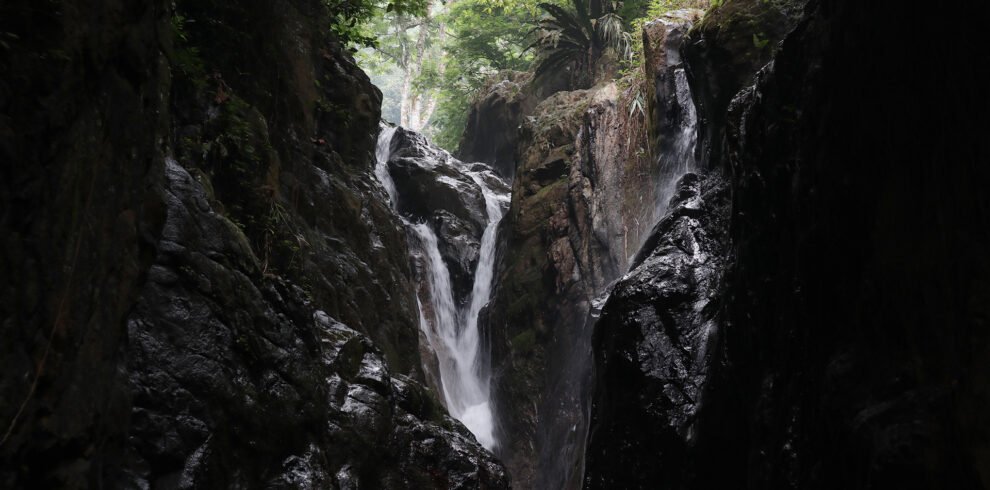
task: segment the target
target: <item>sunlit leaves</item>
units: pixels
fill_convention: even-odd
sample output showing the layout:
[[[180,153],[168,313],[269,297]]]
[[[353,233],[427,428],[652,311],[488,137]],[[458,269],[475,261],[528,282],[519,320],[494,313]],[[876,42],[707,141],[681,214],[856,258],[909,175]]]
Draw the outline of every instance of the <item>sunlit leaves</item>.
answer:
[[[375,19],[380,18],[387,13],[398,15],[420,16],[425,14],[430,4],[430,0],[323,0],[329,9],[330,17],[330,28],[342,42],[349,45],[370,46],[376,44],[376,35],[367,24]]]

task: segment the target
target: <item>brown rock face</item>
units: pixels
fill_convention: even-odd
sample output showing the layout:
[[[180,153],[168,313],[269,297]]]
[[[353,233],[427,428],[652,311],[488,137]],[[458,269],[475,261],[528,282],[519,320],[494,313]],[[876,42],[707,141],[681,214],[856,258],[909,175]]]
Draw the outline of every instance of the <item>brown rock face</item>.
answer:
[[[663,66],[650,66],[651,78],[644,83],[641,75],[584,90],[556,93],[539,104],[531,115],[525,116],[519,140],[512,206],[503,224],[506,241],[500,254],[497,287],[489,308],[487,327],[491,337],[496,399],[501,426],[500,453],[512,472],[515,484],[523,488],[576,488],[581,483],[590,372],[590,325],[587,321],[593,300],[628,267],[628,260],[638,251],[674,189],[671,175],[685,171],[670,158],[667,149],[681,131],[667,127],[692,124],[689,117],[681,117],[674,82],[676,70],[684,71],[674,50],[678,43],[657,41],[652,48],[663,53],[652,58]],[[689,26],[684,19],[668,19],[662,26],[681,36]],[[667,115],[652,122],[653,112]]]

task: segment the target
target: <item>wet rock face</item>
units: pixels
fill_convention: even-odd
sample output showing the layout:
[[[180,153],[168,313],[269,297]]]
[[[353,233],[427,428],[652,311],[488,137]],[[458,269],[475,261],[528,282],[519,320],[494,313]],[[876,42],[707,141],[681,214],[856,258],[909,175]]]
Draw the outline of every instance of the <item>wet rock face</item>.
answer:
[[[645,73],[619,82],[603,83],[592,89],[555,93],[539,104],[523,121],[519,136],[518,165],[513,184],[513,203],[505,222],[507,241],[500,256],[498,285],[487,318],[492,340],[498,413],[513,414],[501,421],[505,444],[500,453],[513,473],[514,481],[523,488],[575,488],[581,485],[590,375],[591,310],[594,299],[628,267],[629,260],[645,240],[673,191],[673,175],[686,171],[681,161],[666,156],[653,142],[661,142],[664,149],[672,146],[688,118],[677,116],[681,108],[676,89],[651,96],[648,87],[673,85],[677,69],[683,71],[674,41],[665,42],[667,30],[683,35],[698,12],[686,11],[658,22],[648,37],[652,54]],[[654,122],[654,112],[668,115]]]
[[[537,97],[530,86],[531,74],[520,72],[506,72],[500,74],[491,81],[491,86],[481,90],[481,95],[472,105],[463,136],[456,156],[465,161],[487,162],[502,177],[512,180],[516,165],[516,151],[519,129],[523,116],[531,111]]]
[[[552,353],[564,350],[550,347],[556,337],[567,343],[574,327],[580,325],[587,313],[579,306],[590,294],[586,281],[590,278],[578,260],[580,249],[569,240],[572,235],[579,240],[570,202],[570,176],[574,170],[574,145],[587,102],[588,92],[560,92],[541,103],[532,119],[527,119],[520,136],[519,165],[514,178],[510,208],[502,223],[503,242],[497,259],[495,289],[483,324],[492,342],[493,390],[499,426],[500,455],[512,472],[513,482],[521,488],[535,488],[541,443],[535,442],[549,386],[547,370]]]
[[[508,192],[508,187],[483,164],[466,164],[455,159],[445,151],[434,146],[422,135],[400,127],[396,129],[391,145],[388,167],[397,191],[397,211],[412,222],[422,221],[429,224],[437,236],[439,249],[451,275],[455,299],[460,305],[468,300],[471,293],[479,256],[481,238],[488,219],[482,188],[464,170],[489,170],[485,183],[498,193]]]
[[[204,189],[180,165],[169,163],[166,200],[168,213],[157,258],[149,273],[149,280],[128,322],[130,392],[134,394],[129,447],[119,487],[166,486],[188,488],[264,487],[281,488],[373,487],[378,488],[500,488],[507,486],[504,471],[417,381],[391,372],[382,354],[369,339],[319,311],[300,287],[280,280],[265,280],[246,240],[235,225],[210,209]]]
[[[3,40],[0,55],[0,279],[0,488],[96,488],[103,473],[117,466],[126,431],[129,398],[119,366],[125,356],[125,316],[136,297],[152,259],[163,216],[160,193],[165,158],[158,142],[166,133],[163,123],[169,79],[156,34],[168,29],[167,1],[64,1],[41,4],[28,0],[4,1],[0,21]],[[73,17],[66,12],[84,12],[100,26]]]
[[[242,229],[259,261],[264,274],[282,276],[301,286],[333,317],[372,338],[398,373],[419,377],[421,369],[414,347],[418,335],[417,312],[404,234],[372,176],[381,95],[338,44],[327,38],[323,6],[310,1],[248,2],[195,1],[178,3],[184,38],[175,40],[176,75],[170,96],[173,120],[175,159],[205,186],[212,205]],[[281,75],[248,77],[242,73],[276,73]],[[244,45],[258,45],[256,52],[245,55]]]
[[[725,140],[726,109],[739,90],[751,83],[753,75],[771,59],[779,44],[801,19],[806,0],[732,0],[714,8],[691,30],[682,48],[698,107],[701,127],[701,153],[703,161],[718,162]]]
[[[0,487],[9,488],[328,488],[507,488],[504,470],[422,386],[416,302],[405,234],[372,174],[380,95],[341,47],[327,37],[325,6],[311,1],[137,3],[111,1],[59,2],[58,12],[86,14],[39,17],[36,5],[5,4],[1,32],[21,33],[6,24],[24,25],[23,46],[2,50],[0,153],[25,165],[3,168],[2,268],[5,285],[0,409],[4,424],[20,415],[0,447]],[[41,359],[45,367],[34,390],[30,381]]]
[[[774,61],[731,105],[727,165],[733,176],[735,265],[728,271],[726,348],[729,364],[710,391],[724,396],[701,415],[702,439],[737,438],[741,432],[724,430],[737,424],[750,427],[748,442],[724,446],[756,459],[744,476],[755,487],[805,488],[986,488],[990,482],[987,436],[990,432],[990,375],[985,360],[990,345],[986,319],[990,296],[987,250],[990,245],[990,198],[981,183],[990,178],[989,153],[987,139],[977,137],[987,125],[986,113],[970,119],[971,107],[986,105],[990,58],[971,43],[978,42],[973,19],[987,14],[988,6],[973,4],[953,13],[909,9],[898,23],[876,23],[891,4],[820,2],[783,44]],[[900,43],[919,25],[930,25],[933,42],[910,54],[899,49]],[[908,67],[911,59],[939,59],[938,68],[918,74]],[[911,102],[916,94],[931,91],[954,94],[946,99]],[[918,144],[952,139],[956,144]],[[890,80],[905,81],[891,88]]]
[[[613,286],[594,329],[593,347],[595,372],[591,422],[585,467],[585,488],[651,488],[661,482],[667,488],[681,488],[692,480],[685,462],[689,459],[696,415],[713,358],[717,353],[722,276],[728,254],[727,223],[729,204],[728,184],[718,172],[702,177],[688,173],[680,181],[668,214],[658,223],[634,263],[634,268]]]
[[[662,170],[666,173],[664,180],[670,180],[670,173],[693,167],[696,135],[686,138],[681,132],[687,127],[695,128],[697,115],[688,80],[688,66],[685,62],[682,48],[692,28],[703,16],[704,12],[700,10],[686,9],[671,12],[644,25],[643,30],[644,68],[646,79],[644,95],[649,116],[649,125],[653,148],[659,149]],[[661,192],[660,199],[670,200],[669,193]],[[656,215],[651,225],[662,217]]]

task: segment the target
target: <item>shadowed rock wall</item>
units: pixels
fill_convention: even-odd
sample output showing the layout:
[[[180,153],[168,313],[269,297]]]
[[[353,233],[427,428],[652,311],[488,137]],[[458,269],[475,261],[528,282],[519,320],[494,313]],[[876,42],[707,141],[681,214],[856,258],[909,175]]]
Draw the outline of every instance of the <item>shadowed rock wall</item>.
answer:
[[[405,235],[373,176],[373,152],[379,120],[380,94],[328,33],[324,3],[311,0],[156,3],[108,0],[96,2],[6,2],[0,9],[0,153],[3,157],[2,327],[0,486],[7,488],[336,488],[505,488],[509,484],[503,469],[420,383],[423,377],[417,344],[418,318]]]
[[[978,48],[976,20],[986,15],[987,5],[970,4],[958,11],[933,11],[898,2],[811,1],[803,17],[755,77],[738,72],[712,77],[712,59],[751,49],[726,32],[728,8],[746,9],[746,2],[728,2],[699,25],[689,62],[708,126],[701,139],[709,180],[724,173],[731,196],[727,222],[705,235],[730,239],[718,294],[701,309],[682,314],[705,282],[685,282],[694,266],[651,269],[651,258],[682,254],[668,246],[684,234],[675,227],[664,233],[626,286],[617,286],[596,327],[596,390],[586,487],[597,488],[642,477],[607,463],[625,454],[624,465],[643,468],[655,488],[985,488],[989,485],[987,368],[989,277],[985,251],[990,245],[990,203],[982,184],[990,177],[990,149],[981,134],[988,126],[986,108],[990,58]],[[716,328],[703,357],[694,339]],[[924,69],[912,69],[919,58],[931,62]],[[897,22],[882,21],[896,12]]]

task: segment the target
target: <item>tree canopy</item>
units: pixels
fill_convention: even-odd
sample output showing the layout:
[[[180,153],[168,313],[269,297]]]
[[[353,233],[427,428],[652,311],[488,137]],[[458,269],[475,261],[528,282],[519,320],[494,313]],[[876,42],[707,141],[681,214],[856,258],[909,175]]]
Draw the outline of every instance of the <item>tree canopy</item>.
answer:
[[[384,93],[383,117],[387,120],[427,134],[440,146],[453,150],[459,142],[473,98],[492,77],[505,70],[535,71],[539,74],[568,69],[585,83],[595,78],[594,64],[604,51],[611,50],[620,58],[637,59],[641,46],[639,31],[644,19],[657,17],[666,11],[678,8],[705,6],[709,0],[465,0],[326,0],[334,13],[333,29],[343,39],[358,49],[357,59]]]

